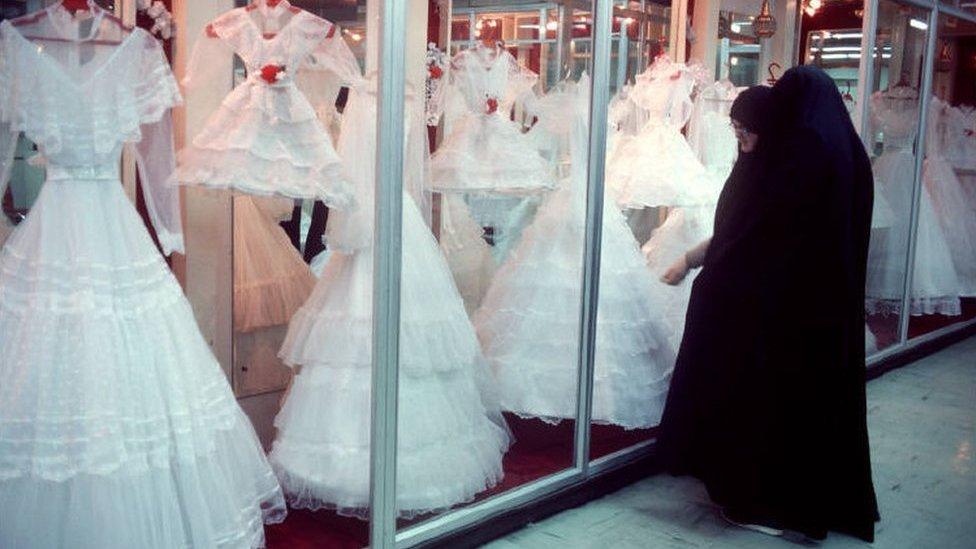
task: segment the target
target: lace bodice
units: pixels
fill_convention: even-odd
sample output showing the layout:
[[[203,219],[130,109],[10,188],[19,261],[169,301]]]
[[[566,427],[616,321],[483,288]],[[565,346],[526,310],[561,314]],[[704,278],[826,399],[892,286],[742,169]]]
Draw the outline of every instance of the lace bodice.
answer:
[[[104,180],[118,182],[119,155],[125,143],[133,143],[149,213],[165,252],[183,250],[177,189],[170,184],[175,168],[172,131],[168,110],[181,101],[178,89],[159,42],[142,29],[125,30],[99,8],[92,6],[93,17],[84,23],[74,19],[58,3],[34,18],[0,22],[0,104],[2,180],[0,195],[7,182],[18,131],[37,144],[47,163],[47,181]]]
[[[688,129],[688,138],[689,144],[705,167],[714,168],[724,177],[731,168],[737,154],[737,142],[731,124],[729,113],[733,102],[738,93],[737,88],[727,80],[721,80],[706,86],[699,92],[695,101]]]
[[[511,54],[499,46],[489,48],[479,44],[473,48],[464,50],[455,55],[450,64],[450,74],[451,82],[463,99],[465,106],[470,113],[507,113],[516,101],[533,95],[531,90],[539,78],[536,74],[520,65]]]
[[[976,110],[971,106],[964,106],[949,107],[946,114],[947,148],[946,156],[954,167],[961,169],[976,169]]]
[[[695,84],[695,78],[685,65],[673,63],[664,58],[660,58],[652,66],[636,77],[636,82],[628,97],[648,113],[648,124],[663,124],[677,128],[683,127],[688,121],[691,115],[692,103],[690,97]]]
[[[883,92],[876,92],[871,99],[871,116],[874,136],[880,133],[885,150],[896,150],[909,149],[913,147],[918,130],[919,108],[917,99],[909,99],[890,96]]]

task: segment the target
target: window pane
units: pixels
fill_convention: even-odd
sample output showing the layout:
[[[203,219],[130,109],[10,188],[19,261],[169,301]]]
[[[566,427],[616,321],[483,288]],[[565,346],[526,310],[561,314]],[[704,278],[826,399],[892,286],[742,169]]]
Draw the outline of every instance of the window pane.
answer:
[[[902,303],[909,240],[919,116],[922,103],[919,94],[922,78],[927,31],[928,11],[887,0],[882,0],[878,7],[878,22],[874,57],[875,63],[869,108],[869,133],[867,137],[875,181],[875,209],[873,218],[867,281],[868,344],[870,352],[899,342],[899,319],[901,314],[944,314],[959,310],[959,301],[951,282],[916,276],[910,295],[909,310],[905,311]],[[930,200],[923,194],[920,201],[921,212],[931,208]],[[939,261],[951,261],[942,247]]]
[[[976,64],[971,62],[976,36],[976,24],[941,14],[936,43],[932,88],[933,96],[929,104],[923,172],[922,199],[916,240],[915,275],[923,280],[947,279],[960,299],[960,309],[943,312],[960,314],[925,314],[912,317],[909,326],[910,338],[976,317],[976,245],[971,237],[976,234],[976,149],[973,145],[972,131],[976,124],[973,107],[976,102],[976,91],[970,83],[976,80]]]

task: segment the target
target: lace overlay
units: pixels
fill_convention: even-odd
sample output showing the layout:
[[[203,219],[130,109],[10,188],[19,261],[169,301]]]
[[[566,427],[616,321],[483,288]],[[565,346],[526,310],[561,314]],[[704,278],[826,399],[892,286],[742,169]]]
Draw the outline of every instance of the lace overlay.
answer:
[[[119,37],[120,27],[94,6],[93,47],[72,42],[45,42],[41,50],[22,36],[63,36],[75,22],[57,5],[32,24],[15,28],[8,20],[0,24],[0,119],[8,130],[21,131],[38,144],[47,160],[47,179],[31,211],[0,250],[0,466],[0,547],[71,545],[81,547],[258,547],[264,544],[262,522],[281,520],[285,513],[284,499],[249,422],[241,411],[214,356],[196,326],[192,310],[118,181],[118,163],[123,144],[132,141],[150,214],[166,252],[182,248],[177,189],[170,184],[174,168],[169,108],[179,102],[177,87],[157,41],[139,28]]]
[[[450,131],[432,158],[432,185],[435,190],[447,192],[534,193],[552,188],[555,183],[549,166],[516,123],[509,119],[509,113],[516,106],[531,109],[534,96],[532,89],[538,77],[520,65],[511,54],[500,48],[490,49],[480,46],[460,52],[452,59],[449,73],[452,84],[441,93],[454,94],[459,113],[449,122]],[[446,98],[443,103],[451,103],[451,98]]]
[[[400,361],[397,479],[397,509],[402,518],[443,510],[468,500],[502,480],[502,458],[512,440],[500,412],[490,374],[444,258],[421,216],[413,195],[403,194],[403,256],[401,282]],[[369,439],[372,309],[372,216],[348,212],[328,220],[341,228],[330,233],[344,245],[332,254],[312,295],[292,320],[280,355],[286,364],[302,367],[275,422],[278,432],[270,458],[293,507],[334,509],[341,514],[367,518],[369,499]],[[355,86],[345,109],[340,147],[351,179],[357,182],[367,212],[371,212],[375,142],[375,81]],[[408,111],[404,176],[407,181],[424,178],[426,137],[420,102],[408,101]],[[364,248],[353,237],[354,230],[367,236]]]
[[[525,230],[519,243],[498,270],[474,319],[478,336],[495,373],[504,409],[524,417],[535,417],[551,423],[575,417],[577,384],[577,340],[585,217],[585,181],[586,119],[586,80],[561,92],[551,92],[541,100],[543,113],[552,110],[563,113],[563,118],[550,130],[567,132],[569,149],[562,151],[571,161],[571,175],[562,182],[562,187],[546,196],[531,224]],[[651,427],[659,422],[675,358],[664,326],[657,321],[661,303],[653,291],[655,284],[645,267],[637,243],[616,206],[610,200],[604,203],[604,226],[594,383],[593,422],[619,425],[629,429]],[[562,124],[568,116],[573,123]]]
[[[918,112],[917,101],[901,101],[888,97],[882,92],[877,92],[871,99],[871,115],[874,129],[883,135],[883,153],[872,160],[876,191],[897,212],[910,212],[916,156],[911,152],[915,142]],[[942,314],[952,316],[961,314],[960,295],[960,283],[955,270],[946,237],[936,216],[931,193],[928,187],[923,185],[919,205],[919,216],[916,237],[916,254],[910,299],[910,312],[914,315]],[[897,216],[890,227],[873,233],[869,253],[866,293],[868,313],[899,313],[905,277],[904,265],[910,234],[907,215]]]
[[[191,59],[186,84],[191,87],[206,85],[212,76],[208,60],[234,52],[245,62],[248,78],[231,91],[189,146],[180,153],[179,182],[221,188],[231,188],[254,194],[319,199],[334,207],[347,208],[352,206],[352,196],[335,149],[315,110],[296,82],[295,75],[302,71],[314,71],[322,76],[329,72],[346,81],[359,76],[359,68],[335,25],[304,10],[292,12],[288,3],[283,1],[264,15],[266,21],[284,21],[274,37],[264,37],[254,18],[259,16],[245,8],[231,10],[216,19],[199,39]]]
[[[692,105],[690,95],[695,82],[694,75],[683,65],[660,61],[639,76],[627,97],[648,114],[648,119],[643,128],[634,136],[621,135],[614,142],[614,147],[608,154],[606,177],[607,186],[621,207],[635,209],[660,206],[697,206],[713,204],[717,201],[720,183],[706,171],[681,133],[681,129],[689,120]]]

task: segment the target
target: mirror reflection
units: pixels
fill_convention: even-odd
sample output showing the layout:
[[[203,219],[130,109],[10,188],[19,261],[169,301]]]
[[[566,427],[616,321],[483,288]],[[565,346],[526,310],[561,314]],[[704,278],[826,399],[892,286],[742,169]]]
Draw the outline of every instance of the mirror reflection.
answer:
[[[856,129],[860,127],[860,114],[856,107],[860,102],[858,96],[859,70],[862,60],[863,35],[862,30],[864,7],[863,2],[824,3],[813,9],[811,1],[802,14],[801,25],[802,48],[800,63],[815,65],[822,69],[835,81],[854,120]],[[890,44],[879,49],[881,55],[880,60],[890,59],[891,55]]]
[[[760,66],[761,47],[759,38],[755,36],[752,23],[760,9],[761,2],[757,0],[722,0],[719,14],[717,60],[716,74],[720,80],[727,79],[737,86],[748,86],[759,82],[764,76],[765,68]]]

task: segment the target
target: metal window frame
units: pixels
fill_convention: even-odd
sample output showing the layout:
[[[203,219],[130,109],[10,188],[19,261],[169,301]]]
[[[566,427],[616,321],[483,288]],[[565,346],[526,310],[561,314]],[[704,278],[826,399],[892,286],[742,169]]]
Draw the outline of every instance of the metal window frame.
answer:
[[[610,0],[594,0],[593,59],[590,96],[590,123],[587,186],[586,232],[584,244],[580,320],[579,380],[573,466],[537,481],[404,530],[396,532],[396,446],[398,371],[399,284],[401,249],[404,71],[403,48],[397,47],[405,41],[405,2],[385,2],[381,12],[380,60],[377,132],[376,228],[374,250],[373,342],[370,483],[371,522],[369,527],[371,547],[380,548],[411,546],[468,524],[476,522],[547,494],[585,480],[591,466],[589,453],[593,370],[595,351],[603,201],[607,104],[609,99],[611,28],[614,3]],[[639,445],[597,461],[596,468],[604,470],[635,459]]]
[[[373,286],[370,485],[370,546],[377,549],[394,547],[396,531],[396,484],[399,351],[400,285],[402,251],[401,238],[403,196],[402,186],[403,164],[405,75],[406,1],[383,2],[379,12],[379,60],[376,131],[375,231],[373,253]]]
[[[917,238],[921,198],[923,191],[922,171],[924,163],[929,105],[934,65],[933,59],[937,35],[938,9],[930,9],[928,16],[928,25],[923,64],[923,80],[919,95],[919,106],[918,127],[915,146],[915,159],[911,215],[909,222],[909,246],[906,260],[905,281],[899,330],[899,339],[903,345],[907,343],[911,314],[911,290],[914,280],[914,270],[917,247]],[[897,2],[905,2],[905,0],[890,0]],[[914,2],[906,2],[914,6]]]

